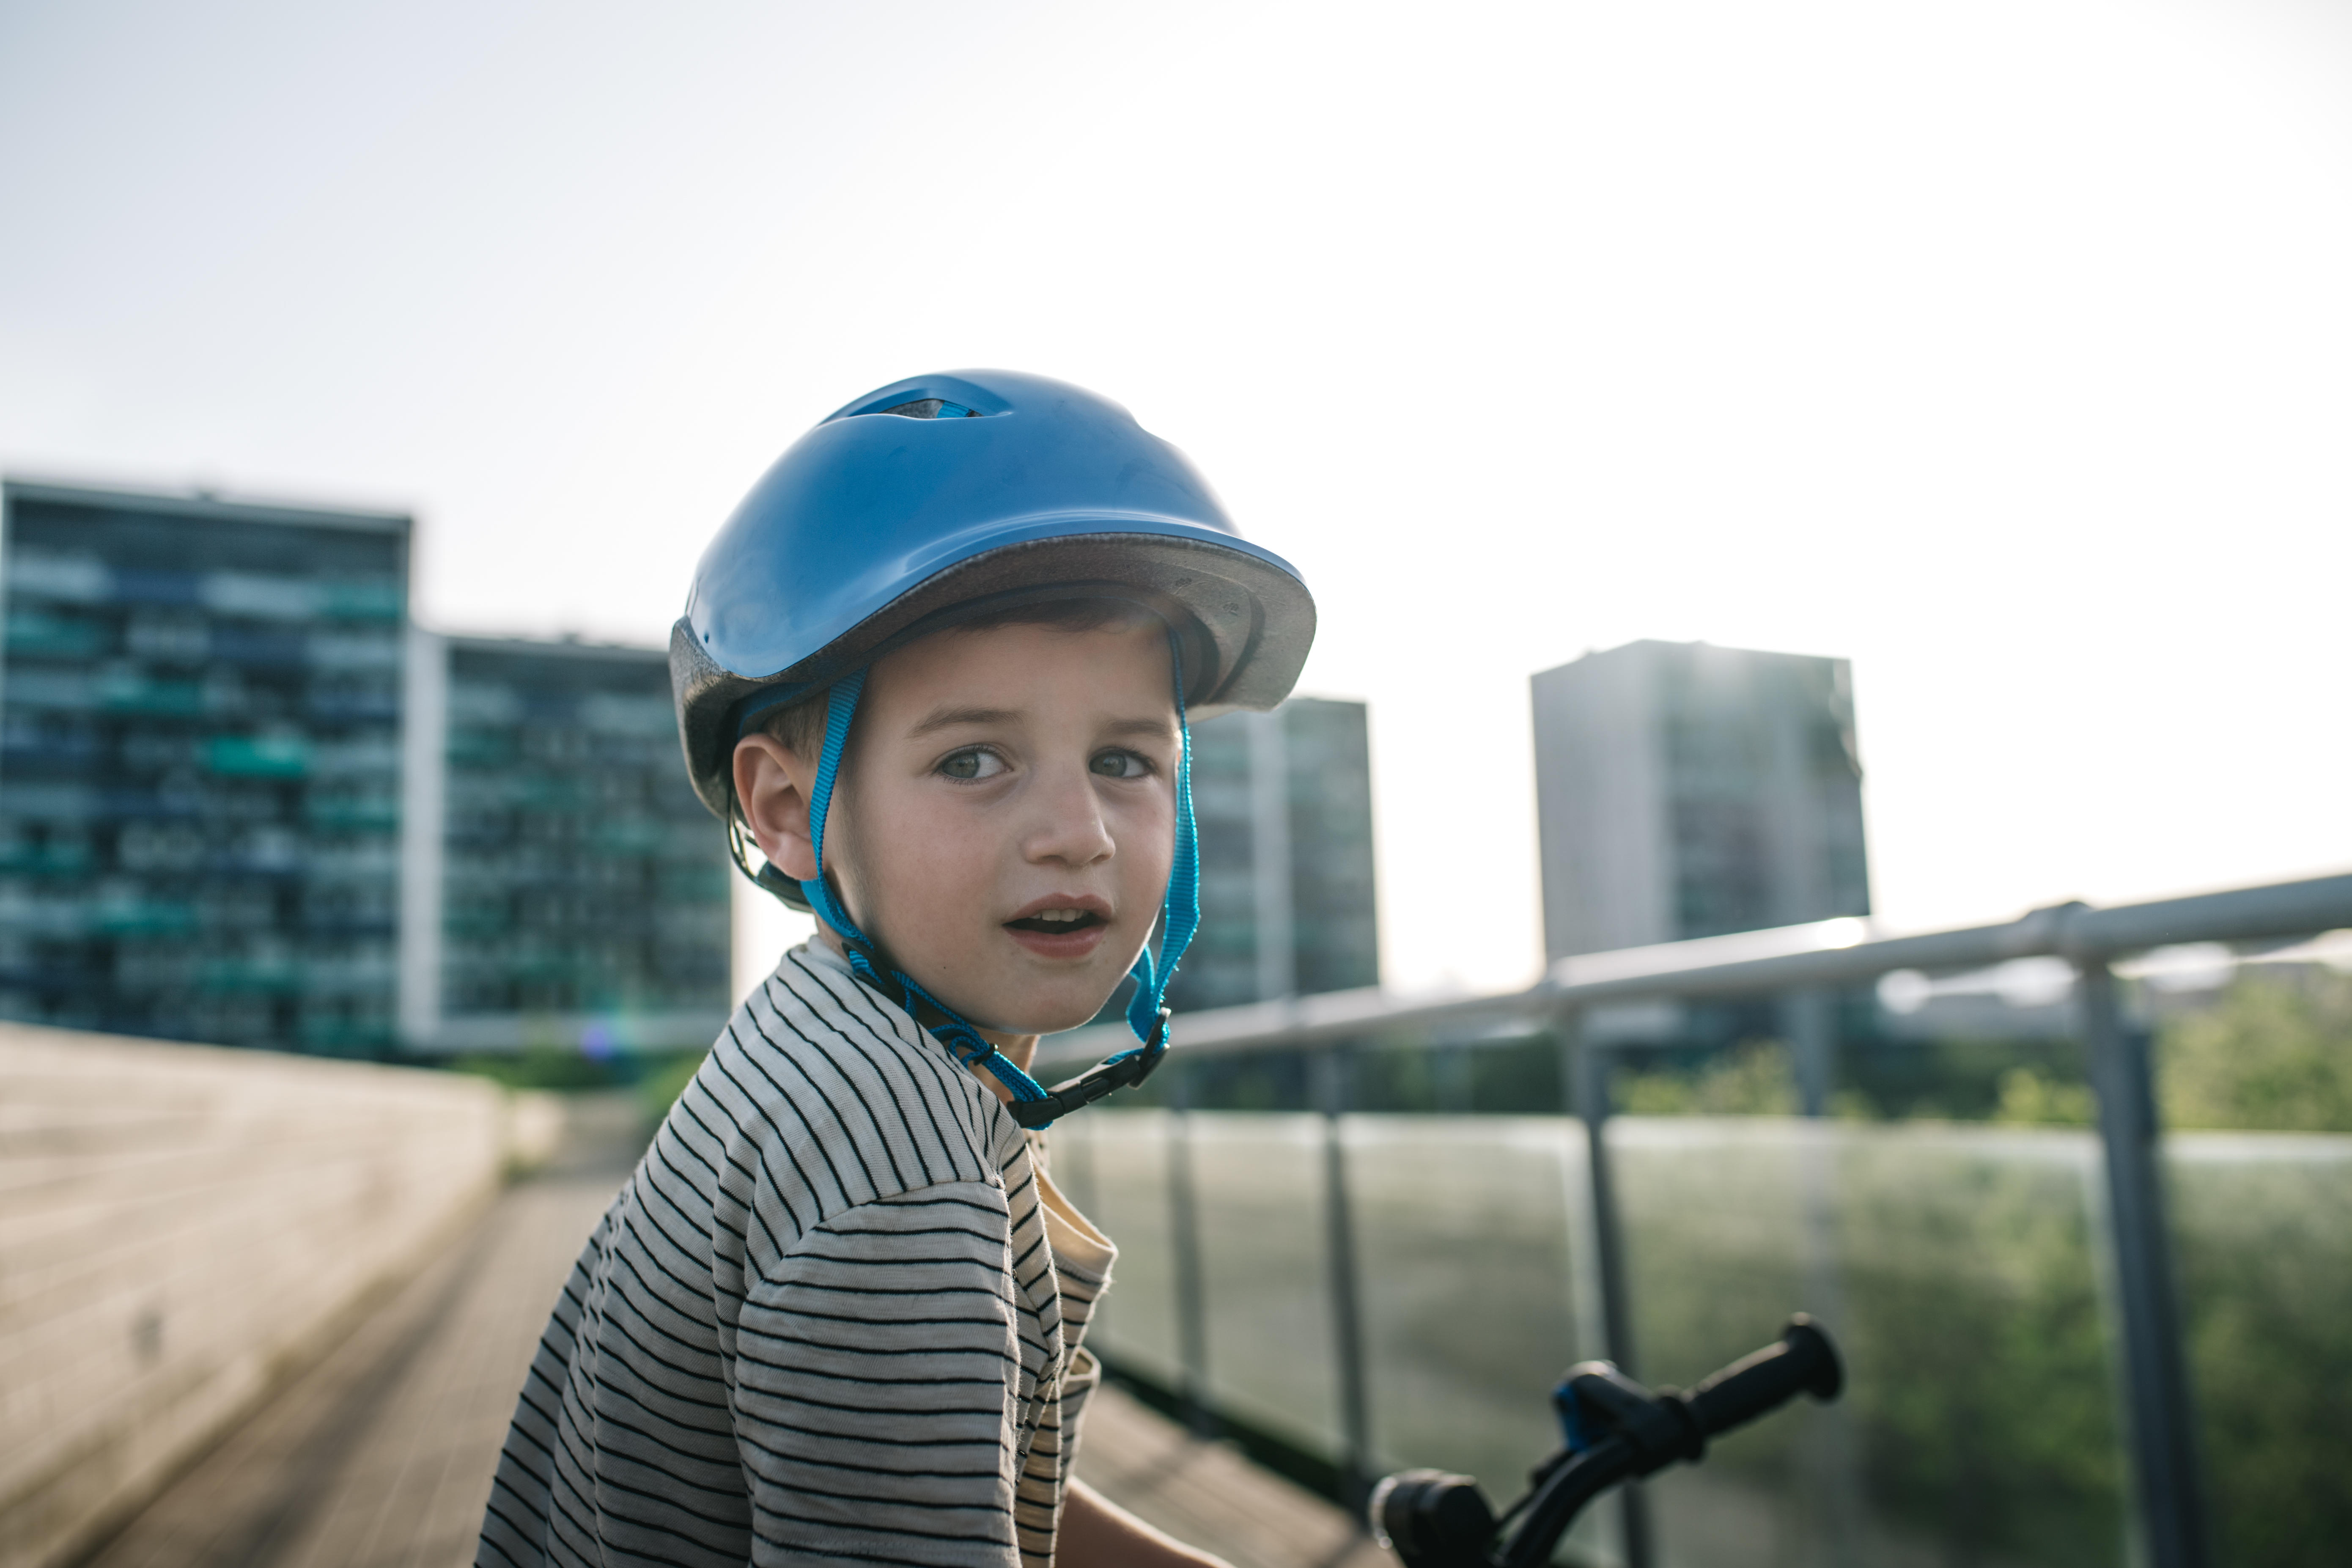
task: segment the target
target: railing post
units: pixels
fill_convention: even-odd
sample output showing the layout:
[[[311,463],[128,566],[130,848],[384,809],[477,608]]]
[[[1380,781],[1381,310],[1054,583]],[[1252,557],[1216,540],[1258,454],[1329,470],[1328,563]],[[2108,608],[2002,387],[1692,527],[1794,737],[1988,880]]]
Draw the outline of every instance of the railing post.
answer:
[[[1348,1505],[1362,1525],[1361,1510],[1372,1481],[1373,1460],[1360,1299],[1360,1273],[1357,1261],[1342,1121],[1352,1097],[1351,1067],[1348,1047],[1334,1045],[1314,1053],[1315,1099],[1324,1117],[1324,1189],[1328,1281],[1342,1442],[1341,1486]]]
[[[1207,1317],[1196,1184],[1192,1155],[1192,1074],[1183,1064],[1171,1063],[1175,1075],[1168,1160],[1171,1238],[1181,1395],[1189,1426],[1203,1437],[1215,1436],[1215,1422],[1209,1386]]]
[[[1811,1118],[1826,1116],[1833,1081],[1836,1049],[1836,997],[1832,994],[1817,990],[1788,994],[1782,1000],[1783,1026],[1790,1038],[1790,1056],[1801,1115]]]
[[[1588,1188],[1606,1356],[1630,1375],[1637,1375],[1621,1222],[1605,1136],[1605,1124],[1612,1111],[1607,1049],[1584,1037],[1580,1011],[1561,1014],[1558,1026],[1575,1110],[1585,1129],[1588,1158]],[[1654,1553],[1646,1497],[1638,1484],[1629,1482],[1620,1489],[1621,1526],[1626,1568],[1652,1568]]]
[[[1471,1113],[1475,1107],[1475,1068],[1471,1055],[1472,1047],[1456,1043],[1433,1047],[1429,1053],[1435,1110],[1440,1114],[1457,1115]]]
[[[1844,1308],[1837,1197],[1837,1130],[1827,1119],[1838,1048],[1838,1005],[1835,994],[1817,990],[1790,993],[1780,999],[1785,1029],[1789,1036],[1801,1114],[1806,1120],[1799,1132],[1798,1168],[1803,1236],[1803,1307],[1838,1334],[1851,1327]],[[1810,1474],[1821,1508],[1822,1568],[1844,1568],[1858,1559],[1864,1507],[1859,1461],[1849,1405],[1841,1403],[1813,1407],[1803,1415],[1810,1431],[1800,1462]]]
[[[2078,963],[2078,1003],[2098,1110],[2113,1271],[2117,1299],[2135,1510],[2149,1568],[2205,1568],[2210,1561],[2210,1542],[2161,1175],[2158,1122],[2147,1036],[2122,1018],[2113,973],[2103,960]]]

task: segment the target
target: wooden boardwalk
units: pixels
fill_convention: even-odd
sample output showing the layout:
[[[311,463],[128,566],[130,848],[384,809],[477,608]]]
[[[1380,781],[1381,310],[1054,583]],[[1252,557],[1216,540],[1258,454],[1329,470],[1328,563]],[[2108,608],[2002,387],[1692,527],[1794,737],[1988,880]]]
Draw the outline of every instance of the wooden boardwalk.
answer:
[[[1101,1389],[1088,1411],[1077,1473],[1105,1494],[1172,1536],[1223,1557],[1236,1568],[1396,1568],[1396,1561],[1357,1528],[1350,1514],[1254,1464],[1230,1445],[1202,1443],[1180,1426],[1114,1388]]]
[[[619,1120],[574,1142],[550,1169],[509,1187],[480,1220],[428,1265],[395,1285],[341,1344],[294,1379],[87,1561],[86,1568],[456,1568],[469,1563],[495,1462],[530,1353],[567,1268],[627,1170],[631,1152]],[[1216,1445],[1202,1444],[1136,1401],[1106,1388],[1090,1411],[1079,1473],[1138,1515],[1244,1568],[1370,1568],[1387,1562],[1339,1510]]]

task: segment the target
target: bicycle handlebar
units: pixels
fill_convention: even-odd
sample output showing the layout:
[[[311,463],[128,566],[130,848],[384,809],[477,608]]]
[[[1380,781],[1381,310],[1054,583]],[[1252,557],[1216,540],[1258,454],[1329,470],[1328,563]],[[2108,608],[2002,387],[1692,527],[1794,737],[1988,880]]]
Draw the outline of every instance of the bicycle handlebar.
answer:
[[[1823,1402],[1837,1397],[1843,1378],[1833,1342],[1801,1313],[1791,1320],[1780,1341],[1721,1369],[1685,1394],[1667,1389],[1653,1394],[1606,1362],[1587,1362],[1570,1369],[1554,1394],[1569,1443],[1534,1471],[1532,1490],[1497,1521],[1474,1478],[1429,1470],[1403,1471],[1384,1479],[1373,1491],[1369,1510],[1374,1536],[1412,1568],[1535,1568],[1548,1561],[1559,1537],[1591,1499],[1619,1482],[1652,1474],[1672,1463],[1701,1459],[1709,1438],[1753,1421],[1803,1392]],[[1515,1518],[1519,1525],[1498,1551],[1495,1537]]]
[[[1760,1349],[1710,1375],[1682,1397],[1706,1437],[1729,1431],[1773,1410],[1802,1392],[1823,1403],[1836,1399],[1843,1384],[1843,1369],[1832,1341],[1811,1320],[1801,1315],[1791,1321],[1779,1343]]]

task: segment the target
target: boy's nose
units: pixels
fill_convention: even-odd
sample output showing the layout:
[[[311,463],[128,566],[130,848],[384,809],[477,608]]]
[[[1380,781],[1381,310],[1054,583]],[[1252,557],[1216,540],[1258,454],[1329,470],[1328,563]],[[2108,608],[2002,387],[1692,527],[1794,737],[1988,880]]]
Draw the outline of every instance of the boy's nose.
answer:
[[[1039,780],[1040,787],[1032,793],[1035,815],[1024,837],[1024,857],[1033,861],[1054,861],[1071,866],[1085,866],[1110,858],[1117,850],[1088,773],[1056,770]]]

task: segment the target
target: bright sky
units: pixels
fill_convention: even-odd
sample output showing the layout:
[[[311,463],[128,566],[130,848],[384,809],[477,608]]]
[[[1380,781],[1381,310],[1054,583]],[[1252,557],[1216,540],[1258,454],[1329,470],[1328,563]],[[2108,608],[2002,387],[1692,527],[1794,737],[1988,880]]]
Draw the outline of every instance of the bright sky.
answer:
[[[1398,984],[1515,983],[1538,957],[1526,677],[1586,650],[1647,637],[1849,656],[1856,670],[1878,911],[1900,928],[1999,918],[2057,898],[2122,899],[2352,868],[2347,661],[2352,640],[2352,13],[2325,0],[1660,0],[1639,5],[741,4],[12,2],[0,24],[0,461],[9,472],[414,509],[419,519],[418,612],[440,627],[661,640],[703,542],[762,468],[813,420],[866,389],[924,369],[999,364],[1056,374],[1114,395],[1203,465],[1248,532],[1301,565],[1321,601],[1324,630],[1302,689],[1372,702],[1387,975]]]

